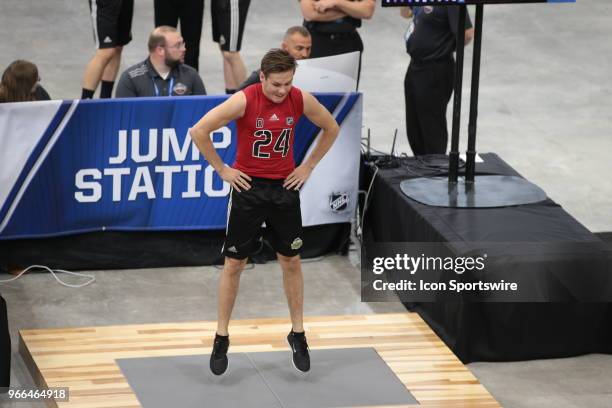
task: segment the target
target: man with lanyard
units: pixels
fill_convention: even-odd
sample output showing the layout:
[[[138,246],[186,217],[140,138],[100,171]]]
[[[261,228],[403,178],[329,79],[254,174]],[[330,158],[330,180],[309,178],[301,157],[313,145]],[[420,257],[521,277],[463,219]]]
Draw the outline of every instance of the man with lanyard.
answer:
[[[459,6],[416,6],[400,8],[401,15],[406,18],[414,17],[412,22],[406,33],[406,48],[411,60],[404,79],[406,129],[408,140],[414,155],[446,154],[448,135],[446,111],[454,86],[455,63],[453,54],[456,50],[456,39],[458,30]],[[465,45],[469,43],[473,37],[472,25],[468,13],[465,25]]]
[[[203,82],[195,69],[184,63],[185,45],[181,36],[174,27],[160,26],[153,30],[148,40],[149,57],[144,61],[129,68],[122,74],[117,87],[116,97],[120,98],[127,97],[150,97],[196,95],[205,95],[206,91]]]
[[[238,290],[240,276],[249,255],[257,249],[263,223],[265,223],[266,237],[277,253],[277,259],[283,271],[283,281],[292,324],[287,340],[292,350],[292,360],[297,371],[306,372],[310,370],[310,361],[303,323],[303,279],[299,254],[303,243],[299,191],[315,167],[331,147],[339,131],[339,126],[329,112],[309,93],[291,86],[297,63],[286,50],[272,49],[262,58],[261,65],[260,82],[234,94],[226,101],[207,113],[190,131],[191,137],[208,162],[225,182],[232,186],[228,209],[226,237],[222,251],[225,257],[224,268],[220,277],[218,293],[218,324],[210,361],[210,368],[214,375],[222,375],[228,367],[227,353],[229,345],[228,325]],[[293,151],[296,125],[302,114],[323,131],[313,151],[299,166],[295,166]],[[231,167],[224,164],[211,142],[211,133],[233,120],[237,122],[237,150],[235,162]]]

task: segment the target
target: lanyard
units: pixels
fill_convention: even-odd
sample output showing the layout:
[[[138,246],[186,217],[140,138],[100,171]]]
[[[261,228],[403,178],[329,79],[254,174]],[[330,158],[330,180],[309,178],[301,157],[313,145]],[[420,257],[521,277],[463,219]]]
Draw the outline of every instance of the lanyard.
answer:
[[[172,91],[173,91],[174,78],[172,75],[171,77],[168,90],[168,95],[166,96],[171,96]],[[155,95],[156,97],[160,96],[160,92],[155,81],[155,78],[152,78],[153,83],[154,87]]]

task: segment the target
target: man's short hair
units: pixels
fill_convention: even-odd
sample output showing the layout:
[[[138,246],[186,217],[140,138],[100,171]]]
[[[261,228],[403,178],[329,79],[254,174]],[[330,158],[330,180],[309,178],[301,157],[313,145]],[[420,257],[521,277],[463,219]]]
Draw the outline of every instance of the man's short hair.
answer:
[[[297,64],[295,58],[286,51],[275,47],[267,52],[262,59],[260,69],[266,79],[271,73],[280,73],[290,71],[295,71]]]
[[[178,31],[175,27],[167,26],[159,26],[152,31],[149,37],[148,42],[148,48],[149,52],[153,52],[158,46],[164,47],[166,44],[165,34]]]
[[[296,33],[300,33],[303,37],[307,38],[311,36],[310,32],[304,27],[302,26],[292,26],[285,32],[284,39],[286,39],[292,35]]]

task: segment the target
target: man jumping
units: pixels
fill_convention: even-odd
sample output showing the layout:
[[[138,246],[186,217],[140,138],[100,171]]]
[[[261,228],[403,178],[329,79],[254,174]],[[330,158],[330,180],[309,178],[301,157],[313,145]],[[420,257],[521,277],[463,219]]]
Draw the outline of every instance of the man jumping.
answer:
[[[291,86],[297,62],[288,52],[280,49],[271,49],[261,60],[261,84],[254,84],[233,95],[225,102],[208,112],[191,130],[191,137],[206,159],[223,180],[231,184],[232,188],[230,199],[225,243],[222,250],[225,257],[224,269],[220,277],[218,292],[218,325],[209,367],[215,375],[222,375],[228,366],[227,352],[229,345],[228,325],[239,285],[240,276],[248,257],[258,245],[262,223],[266,224],[266,237],[274,248],[283,271],[283,281],[293,327],[287,338],[293,353],[292,358],[295,368],[306,373],[310,368],[310,360],[303,325],[303,279],[299,253],[302,246],[302,229],[299,191],[313,170],[332,145],[339,131],[338,125],[329,112],[309,93]],[[319,141],[309,157],[296,168],[293,153],[295,127],[302,114],[323,131]],[[215,150],[210,137],[212,132],[233,120],[237,121],[237,151],[235,163],[230,167],[225,165]]]

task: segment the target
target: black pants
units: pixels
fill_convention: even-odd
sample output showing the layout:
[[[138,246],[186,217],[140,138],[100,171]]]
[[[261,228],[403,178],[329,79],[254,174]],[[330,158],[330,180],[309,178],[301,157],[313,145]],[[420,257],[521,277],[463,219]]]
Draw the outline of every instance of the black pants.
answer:
[[[204,7],[204,0],[154,0],[155,27],[163,25],[177,27],[180,19],[180,30],[186,46],[185,63],[197,70],[199,69],[199,61],[200,41],[202,30]]]
[[[420,64],[413,61],[409,65],[404,81],[406,130],[409,143],[414,155],[437,154],[445,154],[447,149],[448,137],[446,114],[447,106],[453,91],[455,64],[453,58],[440,61]]]
[[[4,299],[0,295],[0,387],[9,387],[10,383],[10,373],[11,351],[11,344],[8,326],[8,320],[6,304]]]
[[[357,87],[358,89],[361,67],[361,58],[364,47],[361,39],[359,33],[355,31],[348,33],[333,34],[329,33],[321,33],[311,29],[312,47],[310,57],[311,58],[325,57],[358,51],[360,52],[357,82]]]

